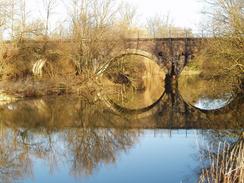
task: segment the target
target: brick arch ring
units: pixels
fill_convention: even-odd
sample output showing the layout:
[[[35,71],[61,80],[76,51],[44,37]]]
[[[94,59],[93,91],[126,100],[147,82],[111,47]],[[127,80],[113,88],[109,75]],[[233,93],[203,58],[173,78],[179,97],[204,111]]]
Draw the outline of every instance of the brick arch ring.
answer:
[[[107,62],[99,68],[97,69],[96,74],[97,75],[101,75],[112,63],[121,58],[125,56],[133,55],[137,56],[141,56],[145,58],[149,59],[156,62],[157,64],[159,63],[159,59],[153,54],[146,51],[145,51],[138,49],[126,49],[125,51],[121,52]]]

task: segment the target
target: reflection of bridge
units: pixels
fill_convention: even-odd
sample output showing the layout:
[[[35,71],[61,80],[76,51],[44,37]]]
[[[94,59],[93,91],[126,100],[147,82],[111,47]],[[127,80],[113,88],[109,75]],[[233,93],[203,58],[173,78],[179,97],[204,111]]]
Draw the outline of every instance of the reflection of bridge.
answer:
[[[243,106],[243,97],[238,97],[225,107],[214,111],[202,111],[187,104],[176,91],[175,93],[165,94],[154,104],[139,110],[140,111],[133,110],[129,112],[129,110],[114,104],[110,101],[108,106],[104,101],[100,100],[94,103],[90,103],[83,99],[68,97],[62,97],[31,100],[14,102],[0,107],[0,121],[4,123],[9,127],[27,129],[32,129],[45,128],[51,130],[62,130],[68,128],[121,128],[146,128],[181,129],[237,129],[244,128],[244,117],[242,112]]]
[[[215,128],[219,129],[240,128],[244,128],[244,119],[242,114],[243,102],[243,96],[238,95],[229,103],[221,108],[213,110],[206,110],[200,109],[184,101],[184,100],[178,92],[174,93],[165,93],[154,103],[146,107],[138,109],[129,109],[119,105],[110,100],[109,101],[110,106],[109,107],[115,111],[128,116],[131,120],[133,118],[133,126],[140,127],[141,125],[145,127],[149,127],[153,126],[159,128]],[[149,120],[153,124],[148,124]]]

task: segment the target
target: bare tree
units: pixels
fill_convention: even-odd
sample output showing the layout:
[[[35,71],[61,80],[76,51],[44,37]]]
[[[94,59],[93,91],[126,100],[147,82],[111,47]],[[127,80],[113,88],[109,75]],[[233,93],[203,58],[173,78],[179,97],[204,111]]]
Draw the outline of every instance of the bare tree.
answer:
[[[244,2],[241,0],[204,0],[207,4],[207,10],[202,11],[204,14],[209,16],[210,18],[210,22],[211,26],[209,30],[213,32],[211,33],[217,36],[221,34],[221,36],[232,33],[238,34],[242,34],[243,33],[244,9]]]
[[[54,12],[54,10],[57,5],[57,1],[55,0],[43,0],[43,2],[45,13],[45,36],[48,36],[49,30],[50,18],[51,16]]]
[[[121,5],[121,8],[119,8],[119,12],[122,20],[123,22],[127,23],[128,27],[129,26],[133,25],[137,14],[137,10],[135,6],[132,6],[132,5],[128,3],[125,3]]]
[[[212,33],[212,34],[216,39],[213,40],[212,44],[209,44],[209,49],[212,57],[216,58],[214,59],[228,60],[228,63],[232,62],[233,63],[231,67],[229,65],[227,70],[234,70],[239,69],[243,74],[244,68],[244,10],[244,0],[208,0],[207,3],[209,8],[204,13],[210,17],[210,22],[211,22],[210,26],[207,26]]]
[[[0,27],[2,27],[6,22],[6,17],[7,13],[6,8],[8,5],[7,1],[5,0],[1,0],[0,3]]]
[[[72,59],[76,62],[78,66],[78,70],[83,70],[83,72],[85,68],[92,68],[93,71],[98,66],[94,66],[100,64],[105,60],[107,60],[109,55],[114,51],[117,46],[116,45],[119,41],[113,36],[116,36],[113,31],[114,31],[115,22],[118,21],[118,16],[120,4],[113,0],[72,0],[72,5],[69,9],[71,24],[72,30],[72,34],[71,36],[74,41],[74,49],[76,50],[75,54],[72,54]],[[111,40],[110,43],[106,42],[107,39]]]
[[[191,34],[192,36],[192,32],[190,29],[186,29],[179,27],[174,26],[171,19],[169,14],[167,15],[156,15],[153,17],[148,18],[147,21],[146,28],[149,36],[152,37],[156,38],[165,37],[185,37],[187,33],[189,37]]]
[[[16,7],[15,6],[16,0],[12,0],[8,1],[10,2],[9,14],[9,18],[11,33],[11,37],[13,40],[14,36],[14,28],[15,24],[14,26],[15,20],[15,11]]]
[[[156,37],[163,37],[168,36],[171,25],[172,27],[169,15],[165,16],[161,15],[156,15],[153,17],[151,17],[147,19],[147,24],[146,26],[149,36]]]
[[[20,7],[19,11],[20,9],[20,24],[21,36],[19,37],[22,37],[25,31],[27,20],[26,21],[27,17],[26,4],[26,0],[20,0],[19,9]]]

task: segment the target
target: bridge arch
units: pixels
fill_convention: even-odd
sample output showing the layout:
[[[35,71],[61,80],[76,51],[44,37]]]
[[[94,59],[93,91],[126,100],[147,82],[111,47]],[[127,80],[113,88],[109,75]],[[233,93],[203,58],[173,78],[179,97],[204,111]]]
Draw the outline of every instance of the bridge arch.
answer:
[[[146,116],[157,110],[157,105],[165,95],[164,87],[163,82],[162,84],[162,88],[158,87],[157,91],[160,91],[153,94],[152,102],[151,100],[147,105],[146,105],[134,107],[136,106],[133,106],[127,107],[118,103],[114,101],[113,100],[106,91],[98,93],[98,98],[99,98],[111,109],[115,112],[127,114],[138,117]],[[158,62],[159,59],[153,54],[149,52],[141,50],[135,49],[127,49],[117,55],[109,61],[104,69],[104,71],[109,68],[112,64],[116,62],[120,59],[126,56],[141,56],[138,58],[142,59],[142,64],[143,63],[145,62],[145,66],[149,64],[147,63],[153,63],[153,68],[156,66],[156,70],[161,70],[157,62]],[[148,92],[151,94],[155,87],[150,85],[149,83],[153,85],[158,86],[157,84],[155,85],[155,80],[151,79],[150,74],[149,75],[150,81],[147,83],[148,80],[143,77],[142,76],[142,81],[146,83],[144,83],[146,87],[147,88],[140,90],[139,88],[139,91],[144,93]],[[154,73],[153,69],[151,71],[150,67],[147,66],[144,68],[148,71],[146,72],[150,72]],[[160,73],[162,77],[162,82],[165,78],[165,72],[160,72]],[[154,76],[160,74],[156,72],[155,72]],[[148,77],[148,74],[143,76]],[[101,91],[104,91],[104,89],[101,89]],[[147,59],[145,61],[143,59]]]
[[[135,55],[144,57],[149,59],[158,62],[159,59],[152,53],[139,49],[127,49],[125,50],[113,58],[111,61],[114,61],[125,56],[130,55]]]
[[[146,58],[155,62],[159,65],[160,64],[160,60],[159,59],[155,54],[139,49],[126,49],[115,56],[107,62],[100,68],[98,70],[96,74],[99,75],[101,75],[112,63],[117,61],[117,60],[122,58],[126,56],[140,56]]]

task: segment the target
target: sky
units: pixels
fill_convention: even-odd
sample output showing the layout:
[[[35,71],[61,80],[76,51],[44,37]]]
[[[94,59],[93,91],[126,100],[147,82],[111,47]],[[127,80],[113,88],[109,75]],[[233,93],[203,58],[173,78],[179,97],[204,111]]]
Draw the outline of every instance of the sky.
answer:
[[[197,29],[201,19],[201,10],[203,9],[203,5],[202,0],[122,0],[129,3],[136,7],[138,15],[138,19],[142,22],[139,23],[145,23],[148,17],[152,17],[156,14],[161,15],[168,15],[169,13],[170,18],[175,26],[177,26],[187,28]],[[40,8],[40,7],[42,0],[27,0],[30,7],[35,8],[33,7],[41,9]],[[62,13],[66,12],[66,11],[62,5],[59,5],[59,12],[57,12],[56,19],[55,21],[62,20],[63,16],[62,17]],[[68,0],[58,0],[58,1],[62,2],[58,4],[68,4]],[[41,14],[40,10],[36,10],[34,14]]]
[[[137,17],[139,25],[145,24],[148,18],[156,15],[160,15],[164,16],[169,15],[170,19],[174,26],[185,28],[187,29],[190,28],[192,29],[194,33],[199,33],[201,32],[198,27],[201,22],[202,18],[201,12],[203,8],[203,0],[121,0],[128,3],[137,8]],[[64,4],[68,5],[70,0],[57,0],[59,4],[51,18],[52,19],[52,23],[51,27],[53,28],[57,24],[65,21],[67,13],[67,9]],[[43,17],[44,13],[43,14],[42,0],[26,0],[27,9],[32,9],[28,18],[30,19],[34,19],[38,17]],[[114,0],[119,1],[120,0]]]
[[[197,28],[201,22],[201,18],[202,18],[201,12],[203,9],[203,0],[124,0],[126,1],[130,3],[131,3],[138,8],[138,12],[139,16],[143,20],[145,21],[148,17],[152,17],[156,14],[161,15],[165,15],[169,14],[170,18],[171,19],[172,19],[174,25],[177,26],[187,28],[191,28],[196,31],[198,31]]]

